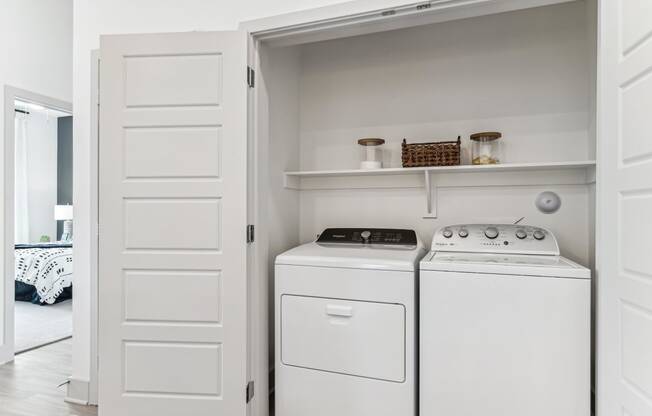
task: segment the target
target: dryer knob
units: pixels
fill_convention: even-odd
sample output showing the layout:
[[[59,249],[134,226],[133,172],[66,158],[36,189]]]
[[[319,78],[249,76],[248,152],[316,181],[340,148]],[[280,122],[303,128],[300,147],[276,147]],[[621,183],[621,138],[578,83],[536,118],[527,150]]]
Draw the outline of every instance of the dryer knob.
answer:
[[[484,232],[485,236],[490,239],[494,239],[498,237],[499,233],[498,229],[495,227],[487,227]]]
[[[451,238],[453,235],[453,231],[447,228],[445,229],[444,229],[442,233],[445,238]]]
[[[542,240],[545,238],[545,234],[543,231],[539,230],[535,230],[533,233],[533,237],[538,240]]]
[[[467,238],[469,234],[468,230],[463,228],[458,231],[458,233],[459,237],[463,238]]]
[[[360,235],[365,242],[369,242],[368,241],[371,235],[371,232],[366,230],[364,231],[362,231]]]
[[[518,229],[515,234],[518,239],[524,239],[528,236],[527,235],[526,231],[522,229]]]

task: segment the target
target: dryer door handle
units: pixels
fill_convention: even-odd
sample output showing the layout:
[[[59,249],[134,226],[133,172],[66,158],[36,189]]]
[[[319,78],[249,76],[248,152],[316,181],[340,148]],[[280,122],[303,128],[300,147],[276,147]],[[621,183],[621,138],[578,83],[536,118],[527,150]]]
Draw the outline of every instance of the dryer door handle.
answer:
[[[331,316],[346,317],[353,317],[353,310],[352,306],[338,305],[334,305],[330,304],[326,306],[326,314]]]

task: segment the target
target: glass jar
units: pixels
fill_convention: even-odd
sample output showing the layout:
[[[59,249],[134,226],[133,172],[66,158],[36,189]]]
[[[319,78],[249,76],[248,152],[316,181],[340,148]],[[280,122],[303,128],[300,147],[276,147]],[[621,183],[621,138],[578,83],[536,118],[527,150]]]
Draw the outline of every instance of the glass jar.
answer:
[[[481,132],[470,135],[470,138],[472,142],[472,164],[477,165],[483,165],[496,164],[500,163],[501,153],[501,141],[499,140],[503,135],[499,132]]]
[[[378,169],[382,168],[382,160],[383,156],[382,153],[385,140],[378,138],[364,138],[358,140],[358,144],[361,146],[360,169]]]

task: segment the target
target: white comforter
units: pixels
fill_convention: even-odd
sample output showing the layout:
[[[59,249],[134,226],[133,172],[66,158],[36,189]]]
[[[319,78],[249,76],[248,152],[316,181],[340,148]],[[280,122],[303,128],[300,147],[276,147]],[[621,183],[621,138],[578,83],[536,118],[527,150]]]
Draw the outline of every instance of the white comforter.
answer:
[[[62,293],[63,289],[72,285],[73,262],[72,253],[72,248],[31,248],[27,249],[15,249],[15,258],[16,280],[27,284],[34,285],[42,303],[53,304],[58,296]]]

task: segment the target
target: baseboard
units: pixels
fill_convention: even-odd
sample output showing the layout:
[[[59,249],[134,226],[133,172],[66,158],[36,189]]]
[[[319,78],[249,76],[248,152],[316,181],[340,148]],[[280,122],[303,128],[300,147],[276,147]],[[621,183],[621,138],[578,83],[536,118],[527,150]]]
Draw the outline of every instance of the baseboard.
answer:
[[[67,385],[67,392],[66,396],[64,400],[67,402],[80,405],[89,405],[89,387],[90,383],[88,380],[78,379],[73,377],[69,377]]]

